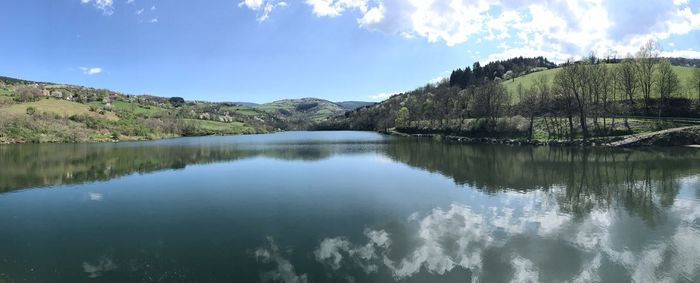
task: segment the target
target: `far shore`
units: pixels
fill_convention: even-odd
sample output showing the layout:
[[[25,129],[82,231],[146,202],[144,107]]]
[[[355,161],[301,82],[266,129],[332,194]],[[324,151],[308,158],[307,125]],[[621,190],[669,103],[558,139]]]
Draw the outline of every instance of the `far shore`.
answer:
[[[380,132],[387,134],[407,137],[430,138],[455,142],[465,143],[502,144],[511,145],[538,146],[599,147],[614,147],[625,148],[659,146],[680,146],[692,148],[700,148],[700,126],[690,126],[668,129],[661,131],[619,136],[592,137],[587,139],[579,138],[574,139],[542,140],[522,138],[471,137],[430,133],[403,133],[394,128]]]

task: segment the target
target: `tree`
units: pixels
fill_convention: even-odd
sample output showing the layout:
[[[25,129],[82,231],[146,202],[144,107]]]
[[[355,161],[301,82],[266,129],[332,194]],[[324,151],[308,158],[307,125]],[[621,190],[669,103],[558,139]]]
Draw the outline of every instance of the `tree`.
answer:
[[[636,90],[638,86],[638,82],[636,68],[635,63],[632,59],[628,58],[621,63],[617,69],[616,74],[616,85],[617,89],[623,92],[627,101],[627,106],[631,112],[634,110],[634,95]],[[627,117],[624,120],[625,126],[628,130],[630,128]]]
[[[183,106],[185,102],[184,98],[180,97],[172,97],[167,101],[169,101],[171,105],[175,107],[179,107]]]
[[[679,90],[680,86],[680,82],[678,77],[676,73],[674,72],[670,63],[668,60],[664,59],[658,65],[657,69],[656,87],[661,99],[661,102],[659,106],[659,116],[661,116],[661,113],[667,102],[670,97]]]
[[[31,106],[26,108],[26,114],[30,115],[34,115],[36,112],[36,108]]]
[[[648,115],[650,114],[651,95],[653,88],[655,73],[655,65],[657,64],[659,53],[657,43],[653,40],[649,40],[638,52],[636,58],[636,66],[639,85],[643,95],[645,106],[645,114]]]
[[[408,108],[406,107],[402,107],[398,112],[395,120],[395,124],[396,128],[407,128],[409,127],[410,119],[410,113]]]
[[[586,69],[586,63],[576,63],[570,60],[555,77],[555,83],[564,97],[573,98],[578,112],[580,125],[584,138],[588,138],[587,115],[588,110],[589,92],[585,88],[584,83],[587,78]]]
[[[529,120],[528,135],[528,139],[533,139],[534,118],[537,113],[538,109],[539,101],[539,96],[537,92],[537,87],[533,86],[528,90],[524,91],[523,96],[520,102],[521,108],[524,113]]]

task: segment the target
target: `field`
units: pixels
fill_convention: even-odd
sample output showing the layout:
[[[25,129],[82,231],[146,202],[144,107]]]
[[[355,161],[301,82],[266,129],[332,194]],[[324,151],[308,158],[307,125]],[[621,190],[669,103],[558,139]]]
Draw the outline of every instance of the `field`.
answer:
[[[34,107],[38,113],[51,113],[60,115],[64,117],[68,117],[74,115],[84,115],[113,121],[120,120],[113,112],[104,112],[104,115],[89,110],[89,106],[87,105],[69,101],[56,99],[41,99],[41,100],[33,102],[15,104],[5,107],[0,108],[0,112],[16,115],[21,114],[26,114],[27,108],[30,107]]]
[[[237,134],[256,133],[255,129],[247,126],[241,122],[236,122],[228,123],[213,121],[205,120],[189,119],[185,119],[186,122],[192,124],[196,127],[198,131],[202,131],[201,135],[202,134]]]
[[[519,99],[517,96],[517,86],[522,83],[523,89],[529,89],[535,82],[543,77],[547,79],[551,83],[557,73],[559,72],[560,68],[556,68],[543,71],[532,73],[516,78],[513,80],[504,81],[503,84],[511,95],[513,103],[517,103]],[[691,67],[672,66],[673,69],[678,76],[681,84],[681,90],[678,95],[682,97],[696,97],[697,94],[695,94],[689,89],[688,82],[691,80],[693,68]],[[610,64],[610,70],[613,71],[617,68],[617,64]],[[658,96],[658,94],[653,94],[652,97]]]
[[[134,102],[118,101],[114,101],[112,104],[113,109],[119,111],[128,111],[138,115],[138,114],[142,114],[150,117],[165,114],[169,111],[167,109],[156,106],[147,106],[139,104]]]
[[[277,114],[288,120],[304,121],[309,122],[320,122],[330,117],[342,114],[346,111],[338,105],[332,102],[326,100],[310,98],[304,98],[300,99],[290,99],[277,101],[260,105],[255,108]]]
[[[221,107],[221,110],[241,114],[239,115],[252,116],[259,115],[260,113],[258,109],[257,111],[254,107],[242,106],[224,106],[226,107]]]

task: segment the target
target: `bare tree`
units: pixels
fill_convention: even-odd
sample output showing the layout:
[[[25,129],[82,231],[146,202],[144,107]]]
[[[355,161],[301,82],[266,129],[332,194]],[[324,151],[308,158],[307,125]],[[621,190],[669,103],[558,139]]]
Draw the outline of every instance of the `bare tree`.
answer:
[[[700,100],[700,67],[697,67],[693,69],[693,74],[691,79],[692,89],[696,90],[698,95],[698,100]]]
[[[628,57],[618,66],[616,73],[616,85],[617,89],[623,92],[627,101],[627,106],[630,112],[634,110],[634,95],[636,91],[638,86],[638,82],[636,68],[635,63],[632,59]],[[627,117],[624,118],[625,127],[628,129],[630,128]]]
[[[674,94],[680,89],[680,82],[677,74],[673,70],[671,65],[669,61],[665,59],[660,61],[657,68],[659,70],[657,71],[656,86],[661,99],[661,102],[659,106],[659,118],[661,114],[667,103],[669,98]]]
[[[638,77],[639,86],[642,92],[645,104],[645,114],[649,116],[650,112],[651,97],[655,76],[655,65],[657,64],[659,53],[659,48],[657,44],[654,40],[650,40],[645,45],[641,47],[637,54],[636,59],[637,79]]]
[[[573,98],[578,112],[579,120],[582,133],[585,139],[589,136],[587,123],[588,101],[589,99],[588,95],[589,93],[584,85],[584,81],[586,76],[586,63],[577,63],[570,60],[555,77],[555,83],[565,97]]]

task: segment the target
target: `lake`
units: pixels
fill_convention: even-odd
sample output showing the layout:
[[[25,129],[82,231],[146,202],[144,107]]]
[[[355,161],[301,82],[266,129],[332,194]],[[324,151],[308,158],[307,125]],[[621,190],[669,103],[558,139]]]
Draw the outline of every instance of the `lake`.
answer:
[[[526,147],[491,145],[463,145],[430,140],[393,137],[367,132],[287,132],[267,135],[183,138],[148,142],[128,142],[113,144],[53,144],[0,146],[0,282],[470,282],[660,282],[700,282],[700,150],[680,148],[627,149]]]

